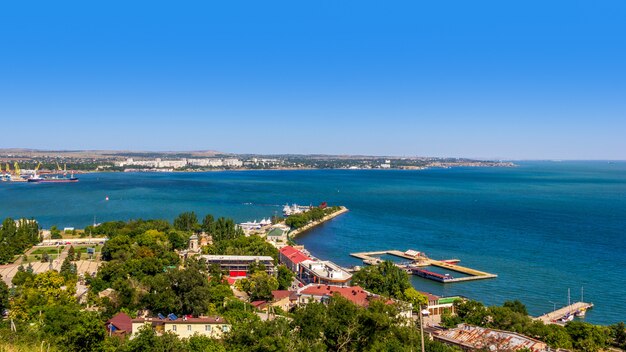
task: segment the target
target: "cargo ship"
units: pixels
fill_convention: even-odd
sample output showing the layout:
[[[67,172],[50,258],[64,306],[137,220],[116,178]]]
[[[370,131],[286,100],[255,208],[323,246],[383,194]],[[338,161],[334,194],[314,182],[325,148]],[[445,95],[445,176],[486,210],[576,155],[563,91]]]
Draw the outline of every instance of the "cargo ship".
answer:
[[[73,175],[75,174],[71,174],[69,177],[65,175],[64,176],[60,176],[42,177],[38,175],[35,175],[27,180],[28,182],[41,183],[63,183],[78,182],[78,178]]]

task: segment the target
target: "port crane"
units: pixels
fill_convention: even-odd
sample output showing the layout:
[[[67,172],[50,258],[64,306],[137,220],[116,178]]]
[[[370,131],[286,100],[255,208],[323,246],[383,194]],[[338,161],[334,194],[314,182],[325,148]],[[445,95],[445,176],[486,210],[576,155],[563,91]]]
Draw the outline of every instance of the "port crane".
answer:
[[[17,160],[14,164],[14,168],[16,177],[19,178],[21,177],[21,171],[18,163]]]

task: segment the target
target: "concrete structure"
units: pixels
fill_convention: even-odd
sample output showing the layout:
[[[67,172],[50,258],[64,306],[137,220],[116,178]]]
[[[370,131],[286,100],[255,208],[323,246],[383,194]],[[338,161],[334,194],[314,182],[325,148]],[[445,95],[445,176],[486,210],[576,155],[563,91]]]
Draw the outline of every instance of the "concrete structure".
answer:
[[[361,259],[365,264],[372,265],[378,264],[383,261],[377,256],[384,255],[391,255],[410,260],[410,262],[395,265],[409,271],[416,275],[444,283],[451,283],[496,278],[497,275],[458,265],[459,259],[435,260],[427,257],[425,253],[412,250],[404,252],[396,250],[385,250],[379,251],[352,253],[349,255]],[[428,266],[434,266],[464,274],[468,276],[454,278],[448,275],[444,275],[420,269],[420,267],[426,267]],[[431,275],[422,274],[427,273]]]
[[[274,263],[274,259],[270,256],[248,256],[226,255],[201,255],[199,257],[205,260],[209,266],[214,264],[218,264],[222,270],[227,271],[229,276],[234,278],[237,277],[243,277],[247,276],[249,266],[254,263],[259,263],[264,265],[268,274],[273,275],[275,274],[276,270]]]
[[[511,332],[484,328],[470,325],[460,324],[457,328],[445,330],[436,330],[431,333],[434,339],[447,344],[458,347],[465,351],[515,351],[526,349],[535,352],[549,351],[547,344],[541,341],[519,334]]]
[[[544,324],[560,324],[558,323],[564,324],[565,322],[560,320],[567,320],[566,318],[574,315],[580,312],[584,312],[589,309],[593,308],[593,303],[576,302],[568,306],[563,307],[552,312],[548,313],[534,319],[543,321]]]
[[[305,260],[299,263],[299,271],[297,274],[300,281],[306,284],[313,283],[317,284],[340,285],[348,285],[351,279],[352,275],[342,268],[334,263],[330,261]]]
[[[188,338],[196,334],[218,339],[222,337],[224,333],[229,332],[232,326],[223,318],[218,316],[208,317],[186,317],[179,318],[171,315],[163,318],[160,317],[132,319],[132,333],[131,338],[135,337],[140,329],[144,326],[149,326],[159,335],[168,332],[174,333],[180,338]]]
[[[194,234],[195,235],[190,236],[189,240],[189,244],[188,249],[190,252],[195,252],[199,251],[199,243],[198,236]]]

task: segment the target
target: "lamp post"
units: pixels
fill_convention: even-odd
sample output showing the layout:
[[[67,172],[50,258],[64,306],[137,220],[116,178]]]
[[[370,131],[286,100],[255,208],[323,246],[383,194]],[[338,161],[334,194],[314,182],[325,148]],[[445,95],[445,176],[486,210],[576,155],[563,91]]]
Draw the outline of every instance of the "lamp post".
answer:
[[[419,308],[420,328],[421,348],[421,352],[425,352],[424,339],[423,320],[423,316],[429,314],[429,312],[427,309],[423,309],[422,305],[420,303]]]

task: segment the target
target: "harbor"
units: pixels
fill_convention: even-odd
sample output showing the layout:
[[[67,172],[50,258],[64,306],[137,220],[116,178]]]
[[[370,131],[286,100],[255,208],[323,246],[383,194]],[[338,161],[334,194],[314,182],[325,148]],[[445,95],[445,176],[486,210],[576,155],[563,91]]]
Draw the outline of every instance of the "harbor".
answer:
[[[77,182],[79,178],[74,175],[74,171],[68,171],[65,164],[63,170],[57,161],[57,170],[38,171],[43,164],[39,161],[33,170],[23,170],[17,161],[15,161],[13,171],[10,167],[10,164],[7,162],[4,169],[2,169],[2,164],[0,164],[0,181],[5,182],[18,182],[41,183],[70,183]],[[42,176],[43,173],[47,176]]]
[[[375,265],[383,261],[379,256],[388,255],[408,260],[408,261],[395,264],[410,274],[442,283],[453,283],[477,280],[496,278],[498,275],[459,265],[460,259],[455,259],[437,260],[429,258],[425,253],[413,250],[408,250],[404,252],[397,250],[383,250],[377,251],[351,253],[350,255],[362,260],[364,264],[371,265]],[[462,277],[454,277],[449,274],[443,274],[424,269],[430,266],[432,266],[467,275]]]

